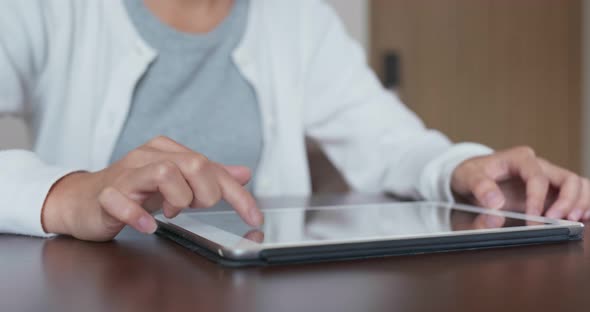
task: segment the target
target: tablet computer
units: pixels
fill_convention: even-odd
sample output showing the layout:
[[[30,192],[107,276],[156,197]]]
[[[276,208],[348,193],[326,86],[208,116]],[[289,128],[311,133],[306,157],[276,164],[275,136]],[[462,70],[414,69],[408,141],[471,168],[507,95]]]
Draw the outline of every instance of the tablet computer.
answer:
[[[157,233],[176,242],[193,251],[223,265],[232,266],[260,265],[328,261],[452,251],[458,250],[513,246],[575,240],[581,240],[584,224],[563,220],[557,220],[507,211],[498,211],[465,205],[430,202],[404,202],[394,203],[264,209],[265,223],[261,228],[249,228],[234,211],[203,211],[183,213],[173,219],[168,219],[161,214],[156,216],[159,226]]]

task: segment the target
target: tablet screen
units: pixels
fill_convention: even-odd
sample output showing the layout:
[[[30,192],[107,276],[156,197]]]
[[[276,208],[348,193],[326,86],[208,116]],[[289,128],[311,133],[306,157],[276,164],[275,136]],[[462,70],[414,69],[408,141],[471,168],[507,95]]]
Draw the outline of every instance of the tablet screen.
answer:
[[[526,227],[540,225],[547,223],[527,221],[514,217],[507,217],[500,214],[493,215],[480,213],[463,209],[455,209],[447,205],[432,203],[399,203],[393,204],[307,208],[264,210],[265,224],[257,229],[250,228],[233,212],[209,212],[191,213],[180,215],[184,220],[177,220],[185,226],[193,221],[198,221],[218,228],[242,238],[261,244],[281,244],[298,243],[312,241],[330,241],[364,239],[397,236],[401,237],[418,236],[481,229],[489,229],[507,227]]]

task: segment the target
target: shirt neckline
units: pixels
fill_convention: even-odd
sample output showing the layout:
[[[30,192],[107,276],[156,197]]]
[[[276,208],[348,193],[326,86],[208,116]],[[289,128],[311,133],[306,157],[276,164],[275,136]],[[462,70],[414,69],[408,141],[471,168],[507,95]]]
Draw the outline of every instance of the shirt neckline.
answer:
[[[193,52],[212,49],[220,43],[228,39],[233,35],[232,28],[236,28],[241,15],[248,15],[248,0],[234,0],[229,13],[224,19],[209,32],[196,34],[179,31],[161,21],[146,7],[143,0],[124,0],[124,5],[130,20],[131,25],[147,45],[159,51],[174,51],[178,52],[187,51]]]

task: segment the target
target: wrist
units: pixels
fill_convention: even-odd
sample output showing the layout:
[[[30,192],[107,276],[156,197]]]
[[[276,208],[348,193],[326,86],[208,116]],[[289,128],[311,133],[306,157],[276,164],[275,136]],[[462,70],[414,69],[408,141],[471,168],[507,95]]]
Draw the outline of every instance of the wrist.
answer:
[[[67,175],[58,180],[51,188],[43,205],[41,219],[43,229],[46,233],[72,235],[71,229],[75,219],[75,215],[76,209],[83,203],[78,203],[77,196],[81,195],[80,188],[82,181],[86,179],[92,173],[84,172],[75,172]]]

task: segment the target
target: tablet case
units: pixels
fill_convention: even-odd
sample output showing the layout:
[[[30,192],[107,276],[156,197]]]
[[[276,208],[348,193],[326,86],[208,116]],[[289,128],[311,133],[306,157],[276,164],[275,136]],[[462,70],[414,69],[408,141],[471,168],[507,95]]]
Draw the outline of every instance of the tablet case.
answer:
[[[171,240],[195,253],[224,266],[231,267],[262,266],[286,264],[307,263],[375,258],[406,255],[415,255],[419,254],[481,249],[550,243],[565,241],[582,240],[583,233],[572,236],[568,228],[546,229],[530,231],[499,233],[489,233],[465,236],[452,236],[433,238],[420,238],[405,240],[399,240],[302,247],[288,248],[280,248],[261,251],[259,259],[238,260],[225,258],[189,239],[189,237],[165,224],[158,222],[159,226],[156,233],[160,236]]]

